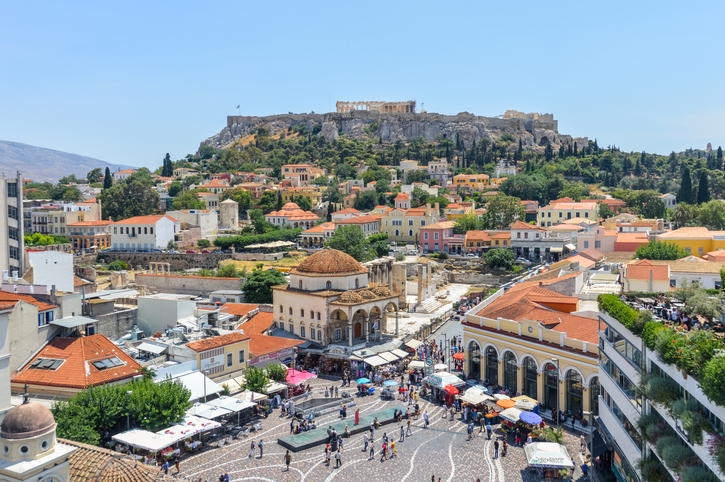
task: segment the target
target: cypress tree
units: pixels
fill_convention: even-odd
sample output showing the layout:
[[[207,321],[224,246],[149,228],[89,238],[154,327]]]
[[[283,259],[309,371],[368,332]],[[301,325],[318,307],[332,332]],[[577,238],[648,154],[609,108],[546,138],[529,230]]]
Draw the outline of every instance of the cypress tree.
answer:
[[[676,197],[677,204],[682,203],[693,204],[694,199],[692,189],[692,182],[689,167],[685,167],[682,173],[682,180],[681,185]]]
[[[717,150],[716,159],[717,168],[719,169],[723,167],[722,165],[723,161],[723,157],[722,148],[719,146]]]
[[[577,142],[574,142],[573,153],[576,158],[578,155],[578,149]]]
[[[547,143],[544,154],[546,161],[549,162],[553,159],[553,149],[551,145],[551,143],[547,142]]]
[[[559,157],[560,159],[564,159],[565,157],[565,150],[562,144],[559,149]]]
[[[110,170],[111,169],[107,166],[105,170],[103,188],[106,189],[111,188],[113,183],[112,179],[112,176]]]
[[[277,201],[276,208],[277,211],[281,210],[282,206],[282,200],[281,191],[278,191]]]
[[[710,199],[709,185],[708,174],[706,170],[702,170],[700,174],[697,199],[697,204],[707,203]]]

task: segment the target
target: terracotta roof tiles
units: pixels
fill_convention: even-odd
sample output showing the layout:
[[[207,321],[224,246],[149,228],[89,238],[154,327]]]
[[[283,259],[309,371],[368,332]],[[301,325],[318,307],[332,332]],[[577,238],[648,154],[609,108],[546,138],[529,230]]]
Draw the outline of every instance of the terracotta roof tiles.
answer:
[[[237,326],[237,330],[241,330],[248,335],[258,335],[262,334],[271,328],[274,324],[274,314],[270,312],[260,312],[247,321]]]
[[[295,339],[271,336],[259,334],[249,334],[250,342],[250,347],[249,349],[253,357],[257,357],[303,344],[305,340],[299,340]]]
[[[147,216],[139,216],[133,217],[118,221],[113,222],[112,224],[127,224],[144,225],[148,225],[155,224],[163,218],[167,218],[173,222],[180,222],[173,217],[166,215],[149,215]]]
[[[328,248],[317,252],[307,258],[296,268],[290,272],[303,275],[310,274],[343,275],[347,274],[367,273],[367,270],[351,256],[335,249]]]
[[[0,302],[10,302],[15,303],[19,301],[23,301],[30,304],[35,305],[38,309],[38,311],[46,311],[57,307],[51,304],[40,301],[28,295],[23,295],[11,293],[0,291]]]
[[[245,316],[251,311],[259,308],[259,304],[237,303],[226,303],[222,306],[221,311],[232,315],[240,316]]]
[[[212,337],[188,343],[186,346],[192,350],[198,353],[213,349],[222,347],[241,342],[248,339],[250,337],[240,332],[234,332],[226,334]]]

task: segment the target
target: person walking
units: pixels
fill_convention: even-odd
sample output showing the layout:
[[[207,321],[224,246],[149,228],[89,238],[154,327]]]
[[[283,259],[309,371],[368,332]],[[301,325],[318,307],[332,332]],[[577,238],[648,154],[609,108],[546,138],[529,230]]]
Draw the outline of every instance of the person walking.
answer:
[[[384,460],[388,460],[387,453],[388,448],[387,443],[383,442],[381,449],[381,457],[380,461],[383,462]]]
[[[169,463],[167,459],[163,465],[161,469],[161,471],[163,471],[165,475],[168,475],[169,467]]]
[[[531,444],[532,442],[532,436],[530,432],[527,437],[526,445],[527,444]]]
[[[498,457],[499,448],[499,444],[498,440],[495,440],[494,443],[494,459],[497,459]]]
[[[354,424],[355,426],[359,425],[360,421],[360,409],[358,408],[355,413],[354,420]]]
[[[405,438],[405,432],[403,427],[401,424],[399,431],[400,435],[399,440],[399,442],[403,442]]]
[[[424,428],[428,428],[429,422],[429,416],[427,410],[425,410],[424,413],[423,417],[424,419]]]
[[[374,441],[374,433],[375,427],[374,422],[371,422],[369,430],[370,430],[370,438],[371,442]]]
[[[407,424],[406,437],[408,437],[412,435],[411,426],[411,421],[412,420],[408,419]]]
[[[341,467],[342,463],[341,458],[341,452],[338,448],[338,450],[335,455],[336,463],[336,468],[337,468]]]
[[[289,472],[289,467],[292,459],[292,455],[291,455],[289,450],[287,450],[285,455],[284,456],[284,460],[286,467],[286,471]]]
[[[374,458],[375,453],[374,448],[374,444],[371,440],[369,454],[369,459],[367,460],[373,460]]]
[[[263,449],[264,447],[263,440],[260,439],[259,443],[258,444],[259,451],[260,453],[259,457],[260,459],[263,458]]]
[[[518,427],[517,426],[515,433],[515,440],[516,446],[520,446],[521,444],[521,433]]]
[[[580,439],[580,446],[582,454],[586,454],[587,446],[587,444],[586,439],[584,434],[581,434]]]
[[[391,454],[391,458],[395,458],[397,455],[397,450],[394,439],[392,442],[391,440],[390,450]]]
[[[468,436],[467,440],[469,440],[469,442],[472,438],[472,434],[473,424],[467,426],[467,432]]]
[[[490,422],[489,421],[486,425],[487,436],[489,441],[491,439],[492,431],[493,430]]]
[[[508,444],[506,438],[504,438],[502,442],[502,457],[505,457],[507,453]]]
[[[370,438],[367,433],[364,433],[364,443],[363,452],[367,451],[370,440]]]
[[[180,472],[180,462],[179,457],[176,457],[175,459],[175,463],[176,473],[179,474]]]
[[[251,444],[249,452],[248,458],[253,458],[256,453],[256,445],[254,441],[252,441]]]

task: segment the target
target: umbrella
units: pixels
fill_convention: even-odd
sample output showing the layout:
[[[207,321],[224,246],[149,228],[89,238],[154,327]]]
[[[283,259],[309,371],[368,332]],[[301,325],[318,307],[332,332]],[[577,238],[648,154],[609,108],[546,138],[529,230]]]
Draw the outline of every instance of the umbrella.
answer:
[[[451,395],[457,395],[459,394],[459,390],[455,387],[452,385],[447,385],[444,389],[446,393],[447,393]]]
[[[484,416],[487,418],[493,418],[497,416],[499,414],[495,413],[488,413]]]
[[[384,387],[385,386],[395,386],[399,383],[393,380],[387,380],[383,382]]]
[[[515,407],[515,403],[513,400],[507,399],[502,399],[504,400],[499,400],[495,403],[499,406],[506,409]]]
[[[457,360],[463,360],[465,359],[465,355],[463,353],[459,352],[458,352],[454,354],[453,353],[452,357]]]
[[[409,390],[405,387],[401,387],[398,389],[399,393],[402,393],[407,391]]]
[[[504,394],[494,394],[493,397],[498,400],[505,400],[510,399],[510,397]]]
[[[359,378],[357,381],[358,384],[366,384],[370,383],[370,380],[367,378]]]
[[[519,400],[515,401],[515,403],[514,407],[519,409],[531,411],[539,404],[534,400],[526,399],[523,400]]]
[[[538,425],[541,423],[542,419],[540,416],[534,413],[525,411],[520,414],[520,420],[525,423],[533,425]]]

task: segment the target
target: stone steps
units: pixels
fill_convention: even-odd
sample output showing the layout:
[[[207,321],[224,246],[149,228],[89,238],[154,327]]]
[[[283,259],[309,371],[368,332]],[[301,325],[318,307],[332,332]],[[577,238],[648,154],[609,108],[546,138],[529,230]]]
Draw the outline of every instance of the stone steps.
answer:
[[[439,309],[443,305],[439,301],[434,298],[426,299],[422,303],[418,303],[416,307],[416,313],[425,313],[429,314],[434,312]]]

